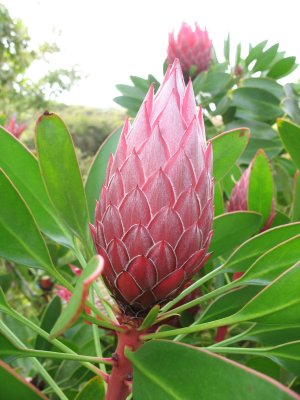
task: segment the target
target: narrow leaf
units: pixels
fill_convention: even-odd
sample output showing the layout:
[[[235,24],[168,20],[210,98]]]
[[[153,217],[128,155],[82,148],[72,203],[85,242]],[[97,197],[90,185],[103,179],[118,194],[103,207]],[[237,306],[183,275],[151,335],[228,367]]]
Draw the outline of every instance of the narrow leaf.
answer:
[[[277,124],[278,128],[281,139],[286,149],[289,153],[292,159],[296,165],[299,170],[300,168],[300,126],[293,123],[287,120],[283,119],[278,119]]]
[[[84,190],[77,160],[72,140],[70,135],[64,123],[57,115],[46,113],[39,118],[36,127],[36,143],[38,154],[39,163],[43,178],[49,194],[49,196],[64,222],[72,231],[76,235],[87,241],[89,240],[88,223],[88,213]]]
[[[292,215],[291,220],[294,221],[300,221],[300,172],[299,170],[295,173],[294,180],[293,196],[292,211]]]
[[[102,257],[96,254],[89,262],[78,279],[73,293],[70,302],[69,302],[52,329],[51,334],[52,339],[60,335],[65,332],[68,328],[74,324],[80,315],[84,308],[86,299],[87,299],[90,285],[97,279],[102,272],[104,266],[104,262]]]

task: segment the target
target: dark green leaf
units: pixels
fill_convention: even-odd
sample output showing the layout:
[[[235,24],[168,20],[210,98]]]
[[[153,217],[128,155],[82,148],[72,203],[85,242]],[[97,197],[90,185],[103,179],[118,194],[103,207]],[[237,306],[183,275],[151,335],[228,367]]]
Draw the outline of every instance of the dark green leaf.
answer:
[[[88,214],[86,200],[80,172],[72,140],[70,135],[64,123],[57,115],[48,113],[41,116],[38,121],[36,127],[36,140],[40,169],[51,200],[58,211],[62,219],[74,234],[82,238],[85,242],[89,242],[88,219]]]
[[[221,183],[225,193],[228,198],[230,197],[231,192],[233,188],[240,178],[242,173],[241,172],[240,168],[236,165],[233,166],[233,167],[224,178],[223,178]]]
[[[99,376],[96,376],[87,382],[82,389],[78,394],[75,399],[76,400],[103,400],[105,397],[105,387],[103,379]]]
[[[123,95],[138,99],[142,101],[143,101],[144,98],[146,94],[145,91],[141,90],[135,86],[131,86],[122,84],[117,84],[116,87]]]
[[[273,228],[261,233],[250,239],[241,245],[229,258],[224,265],[225,270],[236,272],[242,272],[248,269],[249,266],[259,257],[266,252],[271,249],[275,246],[288,239],[300,234],[300,223],[294,223],[286,225]]]
[[[212,241],[210,246],[209,251],[213,253],[211,257],[215,258],[224,253],[228,253],[234,248],[245,241],[245,240],[258,231],[261,224],[261,215],[255,212],[243,211],[236,212],[233,212],[220,215],[214,218],[213,229],[214,233]]]
[[[273,60],[274,60],[278,50],[279,44],[275,44],[257,57],[257,61],[254,66],[252,70],[252,72],[263,71],[269,69],[270,65],[271,65]]]
[[[214,137],[212,140],[214,162],[213,167],[213,172],[215,183],[224,177],[232,168],[245,149],[250,137],[249,129],[240,128],[232,131],[226,132]]]
[[[273,121],[278,117],[282,115],[283,113],[279,105],[279,100],[272,94],[266,90],[252,87],[240,87],[235,90],[232,94],[232,99],[234,104],[237,107],[242,109],[254,116],[259,120],[268,122]]]
[[[300,171],[297,171],[294,178],[293,200],[292,211],[292,215],[291,220],[294,221],[300,221]]]
[[[273,182],[272,173],[270,167],[269,162],[266,155],[263,150],[259,150],[255,157],[254,162],[253,162],[249,179],[248,196],[248,206],[249,210],[255,211],[263,215],[262,226],[264,226],[269,217],[271,210],[272,206],[273,194]]]
[[[273,65],[267,75],[268,76],[274,79],[279,79],[291,73],[297,66],[298,65],[294,62],[296,61],[296,57],[287,57],[280,60]]]
[[[132,97],[126,96],[117,96],[119,97],[115,97],[114,100],[115,102],[128,110],[131,116],[135,116],[139,109],[142,103],[142,101],[138,99]]]
[[[125,352],[133,364],[134,370],[133,397],[139,400],[172,400],[180,400],[184,399],[193,400],[205,399],[222,400],[241,400],[241,395],[241,388],[248,388],[242,392],[243,400],[252,400],[279,399],[283,400],[300,398],[297,395],[279,383],[264,375],[258,373],[235,362],[213,354],[199,348],[166,341],[150,341],[144,345],[136,352]]]
[[[110,154],[115,152],[120,136],[122,129],[121,127],[110,134],[105,141],[101,146],[95,156],[90,167],[85,185],[85,189],[87,200],[90,218],[91,221],[94,221],[94,217],[96,202],[99,198],[102,185],[104,181],[105,175]]]
[[[50,201],[42,179],[37,161],[33,154],[18,140],[13,136],[0,127],[0,167],[12,182],[30,209],[38,225],[43,232],[52,239],[57,242],[64,245],[70,246],[70,240],[62,229],[58,224],[56,211]]]
[[[51,273],[52,269],[52,262],[45,242],[30,211],[25,203],[6,175],[0,171],[0,191],[1,195],[0,212],[0,256],[6,259],[20,264],[43,269]]]
[[[248,55],[245,60],[246,67],[247,66],[249,66],[249,64],[260,56],[261,53],[262,55],[263,50],[267,43],[267,40],[265,40],[261,42],[254,47],[250,48],[249,54]]]
[[[224,204],[222,187],[221,187],[220,183],[218,183],[215,185],[214,192],[214,215],[217,216],[224,213]]]
[[[139,329],[140,330],[146,329],[147,328],[151,326],[155,321],[158,314],[160,310],[160,306],[159,305],[155,305],[148,313],[144,319]]]
[[[9,399],[40,400],[42,399],[47,400],[47,397],[36,388],[36,387],[29,383],[7,364],[0,360],[0,376],[1,386],[0,393],[3,400]]]
[[[283,119],[279,119],[277,123],[278,128],[281,139],[285,147],[291,156],[298,169],[300,169],[300,126],[293,123],[287,120]]]
[[[243,86],[247,87],[251,87],[263,89],[271,93],[280,100],[283,98],[284,94],[283,87],[278,83],[272,79],[271,78],[263,77],[259,77],[255,78],[251,77],[244,80],[243,81]]]
[[[52,300],[47,306],[44,312],[42,317],[40,326],[44,331],[49,332],[50,332],[61,313],[62,309],[62,305],[61,300],[58,296],[55,296]],[[37,336],[35,344],[35,349],[44,350],[49,350],[52,348],[52,344],[41,336]]]
[[[92,283],[97,279],[102,272],[104,264],[103,258],[99,255],[95,255],[89,262],[78,279],[70,301],[67,305],[63,312],[58,319],[55,324],[51,331],[51,337],[54,338],[60,335],[73,325],[80,315],[85,306],[85,302],[88,296],[89,292],[89,288]]]

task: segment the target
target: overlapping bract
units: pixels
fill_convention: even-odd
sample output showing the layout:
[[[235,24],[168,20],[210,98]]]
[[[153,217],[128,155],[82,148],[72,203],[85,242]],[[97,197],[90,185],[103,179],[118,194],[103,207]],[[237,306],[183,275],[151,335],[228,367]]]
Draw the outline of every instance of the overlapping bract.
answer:
[[[176,39],[173,32],[169,35],[168,56],[168,62],[171,63],[177,58],[179,59],[186,82],[192,67],[195,68],[194,75],[200,74],[199,73],[208,69],[211,59],[212,53],[212,42],[209,38],[207,30],[202,31],[196,23],[194,31],[187,23],[183,23]]]
[[[176,295],[203,264],[207,257],[207,251],[212,235],[213,206],[212,153],[211,144],[206,145],[205,133],[201,110],[197,113],[193,91],[191,83],[185,86],[179,62],[175,61],[172,67],[168,69],[162,85],[155,96],[151,87],[132,126],[126,121],[115,155],[110,158],[105,180],[95,214],[95,225],[91,227],[96,249],[107,260],[103,275],[107,285],[125,313],[130,314],[142,314],[155,304],[162,303]]]

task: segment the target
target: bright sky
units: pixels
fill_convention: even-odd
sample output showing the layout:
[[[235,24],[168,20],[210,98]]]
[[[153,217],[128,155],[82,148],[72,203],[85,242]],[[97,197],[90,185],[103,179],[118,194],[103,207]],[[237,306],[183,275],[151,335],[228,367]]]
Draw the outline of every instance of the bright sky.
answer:
[[[76,65],[85,77],[71,92],[62,96],[60,100],[70,104],[80,104],[101,107],[114,107],[113,98],[120,93],[114,88],[117,83],[129,83],[129,75],[138,75],[144,77],[150,72],[160,80],[162,76],[162,65],[165,58],[169,32],[178,30],[183,21],[193,24],[196,20],[202,28],[206,27],[212,39],[218,55],[222,56],[223,42],[229,31],[235,44],[240,40],[246,50],[250,42],[255,44],[265,39],[269,40],[270,45],[280,42],[280,50],[285,50],[287,55],[294,55],[300,63],[299,24],[298,0],[286,0],[282,3],[260,0],[245,1],[239,0],[201,0],[151,0],[147,2],[142,0],[4,0],[0,1],[6,5],[13,17],[21,18],[28,29],[35,44],[54,41],[61,47],[61,52],[51,62],[50,68],[66,68]],[[39,65],[31,72],[35,75],[41,73]],[[300,77],[300,67],[298,72],[293,75],[294,81]]]

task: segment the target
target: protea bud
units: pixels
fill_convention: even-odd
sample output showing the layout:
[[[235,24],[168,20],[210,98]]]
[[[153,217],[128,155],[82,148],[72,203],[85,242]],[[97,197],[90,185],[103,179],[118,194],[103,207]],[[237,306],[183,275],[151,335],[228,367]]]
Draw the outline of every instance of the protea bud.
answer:
[[[24,123],[17,123],[16,118],[15,116],[12,116],[8,123],[5,126],[6,130],[11,133],[11,134],[17,138],[19,138],[23,132],[27,129],[27,125]]]
[[[168,55],[168,62],[171,63],[177,58],[179,59],[186,82],[189,76],[193,76],[197,75],[201,72],[207,70],[209,66],[211,58],[212,42],[209,38],[207,30],[202,31],[196,22],[194,31],[187,23],[183,23],[176,39],[175,39],[173,31],[169,36]]]
[[[179,62],[176,60],[166,73],[163,83],[154,98],[152,87],[149,91],[132,126],[126,120],[115,155],[110,157],[105,180],[95,214],[95,226],[91,227],[96,249],[106,259],[106,266],[103,273],[105,282],[122,309],[127,314],[142,314],[155,304],[161,304],[176,296],[207,259],[207,251],[212,235],[213,206],[212,151],[210,143],[206,144],[205,134],[201,110],[197,113],[195,101],[191,82],[185,87]]]
[[[254,158],[249,165],[249,166],[243,173],[240,179],[236,184],[233,189],[227,207],[228,212],[237,211],[245,211],[249,210],[248,203],[248,196],[249,182],[252,169],[255,158]],[[264,231],[270,228],[276,214],[275,211],[275,202],[273,198],[271,210],[269,216],[266,222],[261,231]]]

